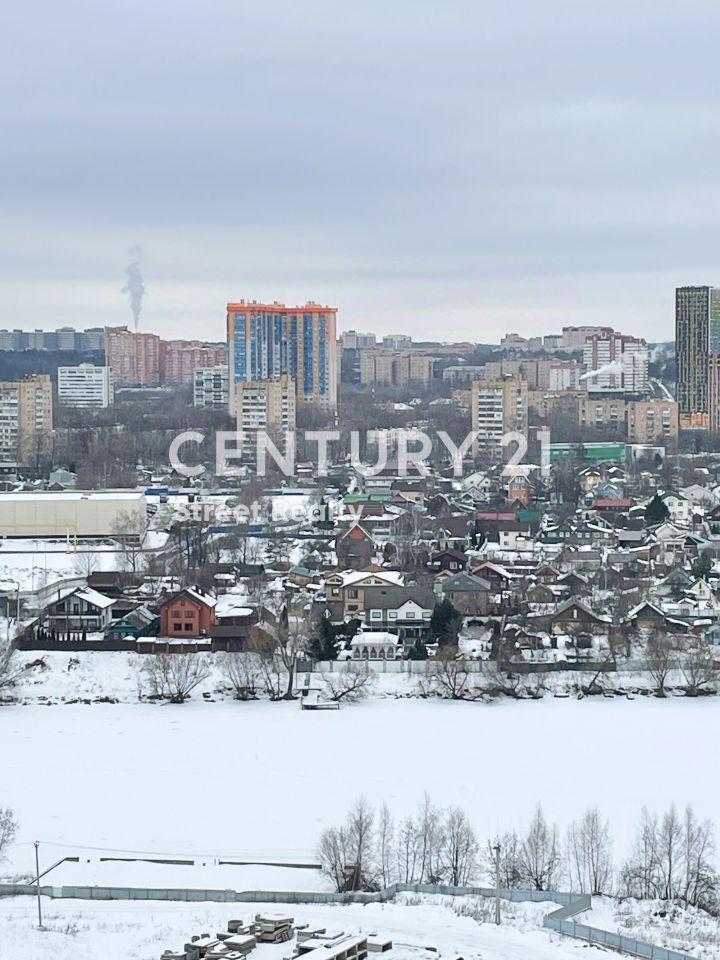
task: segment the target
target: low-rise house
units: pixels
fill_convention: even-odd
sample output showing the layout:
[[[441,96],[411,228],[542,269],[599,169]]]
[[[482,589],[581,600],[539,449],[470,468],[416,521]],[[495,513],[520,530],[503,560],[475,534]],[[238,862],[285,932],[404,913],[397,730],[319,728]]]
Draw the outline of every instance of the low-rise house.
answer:
[[[49,632],[54,632],[59,635],[74,633],[92,633],[104,631],[111,621],[112,615],[113,599],[89,587],[78,587],[59,591],[59,596],[47,604],[40,618],[42,627]]]
[[[365,624],[372,629],[386,629],[396,631],[402,640],[422,638],[427,633],[436,599],[432,591],[425,591],[415,588],[394,587],[386,588],[366,589],[365,594]]]
[[[691,501],[680,493],[673,491],[666,491],[658,495],[669,511],[669,517],[672,522],[677,523],[688,523],[691,517],[692,505]]]
[[[343,606],[343,619],[363,618],[365,610],[365,596],[366,590],[374,588],[386,588],[404,585],[404,575],[400,572],[372,568],[364,570],[346,570],[331,574],[326,578],[324,587],[326,600],[329,604],[341,602]]]
[[[209,636],[215,623],[214,613],[216,602],[214,598],[196,588],[186,588],[166,599],[160,606],[160,635],[164,637],[178,637],[193,638]]]
[[[639,632],[661,630],[673,633],[683,633],[688,631],[689,625],[687,621],[668,616],[661,608],[645,600],[633,608],[628,612],[623,621],[625,628]]]
[[[376,550],[374,539],[368,530],[359,523],[354,523],[348,530],[338,535],[335,546],[338,563],[341,567],[359,570],[364,569],[371,562]]]
[[[106,640],[117,640],[131,637],[136,639],[141,636],[154,636],[159,632],[160,620],[158,614],[145,605],[140,605],[122,617],[112,621],[105,629],[104,634]]]
[[[210,629],[210,635],[213,641],[213,649],[231,651],[242,650],[253,636],[260,619],[260,613],[253,607],[248,605],[246,598],[235,594],[226,594],[218,599],[214,609],[214,621]]]
[[[465,572],[462,572],[451,576],[442,578],[436,583],[439,596],[450,601],[458,612],[464,615],[472,615],[483,616],[487,614],[490,601],[491,585],[488,580]]]
[[[428,568],[434,571],[449,571],[453,573],[466,569],[468,561],[464,552],[460,550],[450,549],[445,549],[433,553],[428,564]]]
[[[542,619],[546,622],[550,632],[557,635],[574,636],[580,634],[586,634],[592,636],[608,636],[612,625],[612,617],[595,613],[592,609],[579,599],[572,598],[558,605],[553,612],[543,615]]]

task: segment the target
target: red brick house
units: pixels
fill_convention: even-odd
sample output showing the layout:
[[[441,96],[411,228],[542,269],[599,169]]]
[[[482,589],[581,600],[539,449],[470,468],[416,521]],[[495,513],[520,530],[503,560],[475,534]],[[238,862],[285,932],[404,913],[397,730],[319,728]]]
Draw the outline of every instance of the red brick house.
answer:
[[[215,599],[196,588],[187,588],[169,597],[160,607],[160,636],[171,637],[197,638],[203,636],[209,636],[215,623]]]

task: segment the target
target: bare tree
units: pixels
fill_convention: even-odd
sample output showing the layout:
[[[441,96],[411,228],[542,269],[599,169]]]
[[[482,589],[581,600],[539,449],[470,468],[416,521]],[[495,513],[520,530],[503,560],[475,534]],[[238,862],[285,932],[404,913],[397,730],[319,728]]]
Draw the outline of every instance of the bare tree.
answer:
[[[515,831],[504,834],[488,841],[483,858],[485,872],[495,881],[496,877],[495,849],[496,845],[500,844],[500,886],[504,889],[511,889],[521,887],[524,881],[522,872],[521,853],[522,841]]]
[[[401,883],[418,883],[422,878],[419,871],[420,855],[420,845],[419,832],[413,816],[406,816],[401,823],[397,835],[397,852],[398,878]]]
[[[646,899],[678,899],[690,905],[707,907],[716,904],[718,878],[712,863],[714,848],[714,832],[710,820],[699,821],[690,806],[682,817],[673,805],[661,818],[644,808],[629,857],[622,869],[621,880],[623,894]]]
[[[146,519],[138,511],[126,511],[119,512],[111,527],[112,534],[116,538],[127,569],[136,574],[141,566],[143,550],[142,543],[146,528]]]
[[[610,892],[612,884],[612,847],[608,823],[603,820],[597,808],[588,808],[580,821],[573,821],[568,829],[566,848],[567,867],[572,890],[597,895]]]
[[[348,813],[344,826],[326,829],[322,832],[319,843],[318,852],[324,870],[329,874],[339,891],[372,889],[375,885],[374,842],[374,814],[364,797],[359,797]]]
[[[468,884],[477,870],[478,854],[479,847],[475,833],[465,813],[458,807],[451,807],[448,811],[443,832],[443,843],[441,856],[445,875],[449,883],[454,886],[463,886]]]
[[[418,688],[424,696],[437,696],[444,699],[473,701],[482,698],[485,692],[479,680],[478,673],[469,667],[467,661],[458,658],[455,649],[451,647],[440,646],[437,656],[433,661],[427,661],[427,674],[418,678]]]
[[[368,889],[372,887],[374,882],[373,852],[374,836],[374,814],[363,795],[357,799],[349,812],[346,822],[346,829],[348,840],[348,849],[354,871],[354,876],[351,889]]]
[[[324,871],[328,874],[338,891],[343,891],[347,889],[349,864],[348,839],[345,827],[333,827],[322,831],[318,845],[318,855]]]
[[[645,899],[657,898],[660,894],[660,885],[658,858],[658,823],[657,816],[651,813],[644,807],[632,846],[630,856],[623,866],[621,873],[621,884],[624,895]]]
[[[4,859],[7,848],[12,844],[17,833],[18,823],[12,810],[8,807],[4,808],[0,808],[0,862]]]
[[[711,648],[703,638],[694,636],[689,636],[682,645],[678,662],[688,696],[698,696],[703,694],[716,692],[717,676],[714,657]]]
[[[441,876],[441,854],[443,843],[443,831],[442,814],[433,803],[427,792],[421,803],[415,823],[418,831],[419,847],[419,862],[420,882],[426,882],[431,883],[438,882]]]
[[[307,616],[300,605],[273,597],[267,597],[264,606],[272,611],[272,622],[266,623],[253,644],[253,649],[260,655],[266,689],[272,699],[294,699],[294,685],[297,660],[306,645],[312,629]]]
[[[261,685],[263,677],[263,668],[258,654],[251,650],[246,651],[234,652],[227,652],[222,659],[221,664],[224,675],[231,685],[238,700],[247,700],[256,698],[257,688]]]
[[[559,881],[561,869],[561,848],[557,827],[546,822],[541,807],[538,806],[532,819],[528,831],[521,843],[519,855],[519,863],[524,880],[537,890],[553,890]]]
[[[87,578],[97,570],[99,565],[99,558],[96,552],[83,551],[77,553],[73,562],[73,572],[78,576]]]
[[[717,874],[712,864],[715,848],[714,829],[710,820],[698,821],[692,807],[687,806],[682,822],[682,833],[681,842],[684,868],[680,885],[680,897],[685,903],[706,909],[715,908],[718,883]]]
[[[20,665],[18,661],[16,651],[11,641],[2,640],[0,643],[0,690],[8,688],[14,685],[26,669],[24,665]]]
[[[387,888],[394,881],[396,868],[394,853],[395,832],[393,819],[387,804],[383,803],[378,818],[376,846],[377,850],[376,856],[379,880],[383,888]]]
[[[676,662],[674,645],[670,634],[660,629],[653,629],[647,636],[645,647],[645,658],[647,668],[655,685],[656,695],[660,697],[666,697],[666,687],[669,675],[674,667]]]
[[[152,696],[169,700],[174,703],[183,703],[197,686],[207,679],[210,674],[210,669],[202,653],[159,653],[148,655],[142,670],[150,689]]]
[[[324,677],[324,682],[326,694],[330,700],[337,702],[344,700],[348,702],[356,702],[367,697],[372,690],[375,683],[375,676],[367,664],[348,663],[347,668],[339,671],[328,674]]]

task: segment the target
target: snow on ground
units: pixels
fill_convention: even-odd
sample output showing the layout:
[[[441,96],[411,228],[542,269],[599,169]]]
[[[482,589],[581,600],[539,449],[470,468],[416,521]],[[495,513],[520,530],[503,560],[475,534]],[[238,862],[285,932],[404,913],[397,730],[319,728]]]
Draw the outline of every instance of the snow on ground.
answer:
[[[393,952],[383,955],[390,960],[427,960],[427,947],[436,947],[443,958],[463,957],[468,960],[568,960],[605,956],[599,951],[539,928],[544,905],[514,905],[503,910],[503,924],[500,928],[484,919],[484,905],[478,919],[457,912],[447,898],[424,898],[396,903],[360,905],[328,905],[228,904],[224,905],[161,903],[136,904],[125,902],[44,901],[44,932],[36,930],[36,902],[31,898],[0,899],[0,933],[5,949],[3,955],[32,960],[156,960],[166,948],[179,949],[193,934],[210,933],[225,929],[229,918],[248,920],[257,912],[288,913],[299,923],[308,923],[351,933],[376,933],[393,938]],[[252,954],[253,960],[281,960],[292,955],[293,943],[274,945],[260,944]],[[465,912],[471,905],[459,904]]]
[[[593,909],[575,918],[578,922],[587,923],[624,936],[643,940],[681,952],[686,952],[702,960],[716,960],[720,955],[720,920],[697,908],[685,908],[659,901],[618,900],[606,897],[593,897]]]
[[[34,590],[65,577],[86,576],[88,570],[103,571],[122,570],[124,561],[122,553],[118,552],[116,543],[109,541],[91,543],[67,544],[66,540],[17,540],[7,539],[0,542],[0,581],[11,590],[15,590],[18,582],[22,591]]]
[[[360,793],[377,805],[385,799],[397,817],[412,811],[426,790],[437,803],[462,805],[482,839],[508,828],[524,828],[537,802],[563,827],[593,804],[610,819],[618,858],[626,851],[642,804],[656,810],[693,801],[699,816],[720,820],[719,774],[708,759],[714,755],[720,704],[718,699],[556,700],[499,702],[492,705],[431,700],[376,698],[331,712],[301,711],[297,702],[192,702],[184,704],[7,705],[0,707],[0,739],[3,755],[0,803],[13,807],[20,821],[19,844],[10,850],[9,872],[25,873],[32,865],[32,839],[115,849],[254,858],[312,857],[321,829],[338,821]]]

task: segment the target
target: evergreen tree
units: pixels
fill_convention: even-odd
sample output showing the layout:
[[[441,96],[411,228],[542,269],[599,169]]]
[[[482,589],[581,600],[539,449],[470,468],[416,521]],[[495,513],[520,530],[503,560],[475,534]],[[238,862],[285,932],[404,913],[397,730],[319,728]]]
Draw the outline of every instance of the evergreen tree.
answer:
[[[700,554],[695,560],[692,565],[692,573],[695,578],[706,580],[713,567],[712,561],[709,556],[705,554]]]
[[[408,654],[408,660],[427,660],[428,656],[427,648],[424,642],[419,637],[409,649]]]
[[[665,503],[656,493],[646,507],[645,514],[646,522],[650,525],[654,525],[662,523],[669,518],[669,511]]]
[[[436,603],[430,620],[430,635],[441,644],[453,644],[457,642],[457,637],[462,620],[460,615],[450,600],[444,599],[441,603]]]

